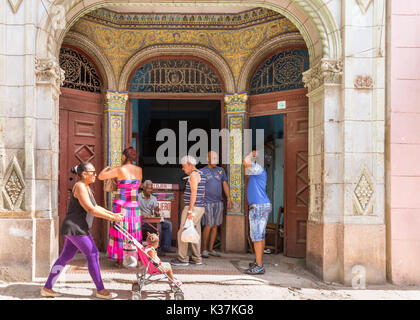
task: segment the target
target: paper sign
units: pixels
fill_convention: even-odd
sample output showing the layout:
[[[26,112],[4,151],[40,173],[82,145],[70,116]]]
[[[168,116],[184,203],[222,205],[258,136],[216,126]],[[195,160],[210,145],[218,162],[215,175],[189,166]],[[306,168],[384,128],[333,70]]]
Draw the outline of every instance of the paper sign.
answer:
[[[286,109],[286,101],[278,101],[278,103],[277,108],[280,109]]]
[[[158,201],[159,211],[159,213],[163,215],[164,218],[170,218],[171,216],[171,201]]]

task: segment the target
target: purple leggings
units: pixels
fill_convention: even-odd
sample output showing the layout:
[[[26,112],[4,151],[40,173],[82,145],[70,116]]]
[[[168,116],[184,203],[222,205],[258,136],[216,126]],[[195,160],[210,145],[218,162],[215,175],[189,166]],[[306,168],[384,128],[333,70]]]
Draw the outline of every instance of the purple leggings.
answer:
[[[64,244],[63,251],[53,266],[44,288],[51,289],[58,278],[61,272],[69,261],[72,259],[79,250],[83,253],[87,260],[88,264],[88,269],[98,291],[100,291],[104,289],[99,266],[99,252],[91,236],[92,235],[84,236],[77,236],[65,235],[66,239]]]

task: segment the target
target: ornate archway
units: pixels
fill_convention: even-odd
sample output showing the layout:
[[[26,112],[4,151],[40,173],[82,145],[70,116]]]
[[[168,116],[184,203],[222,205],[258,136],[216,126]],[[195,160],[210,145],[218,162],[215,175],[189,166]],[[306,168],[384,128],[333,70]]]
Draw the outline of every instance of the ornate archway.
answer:
[[[96,44],[82,34],[73,32],[68,32],[64,39],[63,44],[68,44],[73,45],[80,48],[86,52],[93,59],[101,74],[104,79],[103,81],[105,89],[110,88],[112,89],[117,87],[116,79],[111,64],[107,58],[97,46]]]
[[[196,45],[158,45],[156,46],[151,46],[135,54],[126,64],[122,70],[118,87],[120,91],[126,91],[128,88],[129,79],[135,68],[140,65],[145,61],[160,56],[195,56],[203,59],[207,61],[217,69],[221,76],[224,84],[223,92],[234,92],[234,79],[231,71],[226,61],[211,49]]]
[[[262,1],[249,1],[245,2],[238,0],[231,0],[229,1],[222,1],[211,4],[216,6],[231,5],[239,4],[243,6],[268,8],[282,14],[292,21],[298,28],[306,42],[312,63],[321,58],[332,59],[337,59],[341,58],[341,41],[339,29],[328,6],[321,0],[291,0],[290,4],[286,7],[283,6],[283,2],[278,0]],[[37,56],[41,58],[51,58],[57,55],[59,46],[72,25],[82,16],[91,10],[105,6],[119,5],[123,4],[130,5],[136,4],[155,5],[168,5],[168,3],[163,3],[140,0],[134,2],[126,0],[115,1],[111,3],[101,0],[93,1],[75,0],[69,1],[59,0],[55,0],[49,8],[50,12],[55,11],[57,18],[53,19],[49,16],[45,14],[41,23],[42,28],[37,38],[37,43],[43,43],[45,46],[37,46]],[[190,1],[186,0],[181,3],[177,3],[177,5],[196,5],[206,1]],[[58,22],[65,17],[66,23]]]
[[[326,192],[323,192],[329,187],[322,177],[324,163],[318,152],[318,145],[326,145],[323,127],[324,123],[315,123],[320,119],[325,119],[324,106],[335,105],[339,110],[342,103],[340,87],[343,70],[342,60],[342,51],[341,30],[338,26],[328,6],[321,0],[291,0],[286,8],[283,1],[277,0],[247,2],[231,0],[211,4],[216,6],[238,4],[253,7],[265,7],[280,13],[292,21],[299,30],[308,49],[311,69],[304,74],[305,85],[309,90],[309,107],[311,111],[309,136],[310,144],[309,148],[310,204],[310,219],[316,226],[310,231],[319,234],[318,225],[323,225],[323,207],[317,204],[325,202]],[[60,30],[58,20],[50,19],[51,15],[45,15],[40,23],[41,27],[37,37],[36,54],[38,59],[37,66],[37,95],[53,96],[61,77],[60,71],[56,63],[58,53],[62,40],[72,25],[82,16],[93,9],[111,5],[130,4],[159,5],[164,3],[145,1],[115,1],[111,3],[107,1],[77,0],[70,1],[56,0],[52,4],[62,6],[66,23]],[[243,86],[230,90],[226,89],[225,101],[227,128],[244,127],[246,117],[247,93],[239,91]],[[115,115],[119,112],[124,112],[128,94],[120,91],[126,90],[127,76],[125,81],[120,80],[118,88],[108,88],[118,92],[108,91],[106,109],[108,115]],[[232,167],[230,179],[237,188],[239,208],[235,214],[240,215],[243,209],[243,195],[239,193],[242,185],[240,166]],[[320,251],[317,245],[313,245],[307,261],[308,266],[316,271],[320,261],[324,260],[324,253]],[[175,4],[194,5],[207,3],[204,1],[185,1]],[[338,159],[333,163],[328,165],[342,167],[342,160]],[[334,128],[334,134],[340,133],[340,128]],[[231,152],[231,156],[235,158],[235,152]],[[339,273],[335,274],[335,278],[340,277]],[[165,6],[172,5],[165,2]]]

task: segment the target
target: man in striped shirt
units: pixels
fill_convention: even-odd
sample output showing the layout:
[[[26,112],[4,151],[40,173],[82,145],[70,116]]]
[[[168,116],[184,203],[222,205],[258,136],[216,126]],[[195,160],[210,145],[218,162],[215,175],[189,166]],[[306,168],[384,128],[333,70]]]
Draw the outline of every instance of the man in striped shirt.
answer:
[[[198,265],[202,264],[201,249],[201,220],[205,210],[205,203],[204,196],[205,192],[206,178],[201,171],[196,168],[197,160],[193,157],[188,155],[181,158],[182,170],[189,176],[188,178],[184,194],[184,200],[185,206],[181,214],[180,227],[177,237],[178,241],[178,257],[170,262],[172,265],[179,266],[187,266],[191,263],[192,264]],[[192,261],[189,261],[188,252],[188,242],[183,242],[181,239],[181,235],[183,231],[183,228],[187,219],[192,219],[195,228],[200,237],[199,243],[191,243]]]

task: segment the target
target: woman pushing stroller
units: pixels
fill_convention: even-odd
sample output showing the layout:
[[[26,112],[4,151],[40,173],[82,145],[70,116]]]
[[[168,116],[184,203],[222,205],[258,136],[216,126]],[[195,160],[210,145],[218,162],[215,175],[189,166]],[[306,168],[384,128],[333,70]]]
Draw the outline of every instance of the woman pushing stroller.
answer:
[[[96,287],[96,297],[104,299],[112,299],[113,295],[109,291],[105,289],[102,281],[99,264],[99,252],[89,232],[93,222],[93,218],[97,217],[112,221],[119,222],[123,220],[123,215],[109,211],[102,207],[97,205],[89,185],[95,182],[96,178],[96,172],[94,166],[88,162],[83,162],[71,169],[71,172],[78,175],[80,179],[74,186],[70,198],[67,214],[63,221],[60,233],[65,236],[65,243],[61,254],[51,269],[48,279],[41,291],[41,296],[48,297],[57,297],[61,295],[51,289],[66,265],[75,255],[80,250],[86,257],[88,264],[88,269]]]

